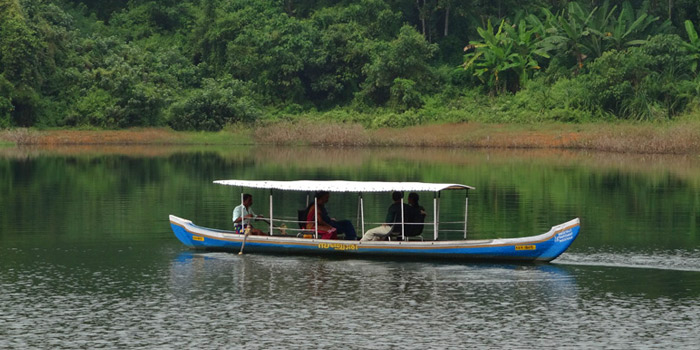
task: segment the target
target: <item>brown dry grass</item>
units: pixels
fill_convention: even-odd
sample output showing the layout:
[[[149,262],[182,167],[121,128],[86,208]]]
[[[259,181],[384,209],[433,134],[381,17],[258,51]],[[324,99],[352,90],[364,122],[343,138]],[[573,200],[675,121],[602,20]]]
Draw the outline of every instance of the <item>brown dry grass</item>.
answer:
[[[370,140],[368,132],[362,126],[358,124],[322,123],[314,123],[304,120],[293,122],[280,122],[265,126],[258,127],[254,133],[257,143],[279,145],[313,145],[336,146],[359,146],[368,145]]]
[[[252,130],[253,141],[247,137],[248,131],[239,132],[229,131],[218,133],[186,133],[154,128],[111,131],[65,130],[34,131],[22,129],[0,132],[0,139],[19,145],[38,145],[42,147],[64,145],[169,145],[202,144],[237,145],[254,143],[260,145],[377,146],[441,147],[505,149],[564,149],[591,150],[622,153],[655,154],[700,154],[700,122],[680,122],[665,124],[539,124],[533,125],[464,123],[425,125],[398,129],[387,128],[374,130],[366,129],[358,124],[328,123],[302,120],[294,122],[280,122],[264,125],[259,125]]]
[[[36,143],[39,134],[36,132],[29,129],[23,128],[16,128],[18,129],[7,130],[0,132],[0,139],[10,143],[19,144],[31,144]]]
[[[586,149],[611,152],[655,154],[675,154],[700,153],[700,126],[692,123],[684,123],[676,125],[655,127],[647,125],[620,125],[610,128],[601,128],[594,133],[590,132],[582,134],[580,138],[571,144],[569,148]]]
[[[404,146],[453,147],[498,148],[514,148],[518,149],[539,148],[565,148],[580,137],[578,133],[570,131],[567,127],[558,127],[554,129],[532,130],[532,126],[520,126],[493,124],[465,123],[445,124],[421,126],[397,130],[393,129],[379,129],[373,135],[373,144],[379,145]]]
[[[85,131],[81,130],[57,130],[42,132],[37,141],[38,144],[51,145],[103,145],[107,144],[114,145],[133,145],[156,144],[169,144],[178,143],[179,133],[167,129],[148,128],[144,129],[112,130]]]
[[[144,128],[140,129],[112,130],[51,130],[37,131],[26,129],[20,129],[8,130],[0,133],[0,139],[19,145],[41,145],[45,146],[56,145],[136,145],[159,144],[174,144],[181,143],[182,134],[168,129],[156,128]]]
[[[289,123],[285,122],[256,128],[255,139],[258,144],[295,145],[370,146],[387,146],[481,148],[502,149],[572,149],[627,153],[656,154],[677,154],[700,153],[700,123],[681,123],[665,125],[649,124],[591,124],[585,125],[567,124],[519,125],[465,123],[426,125],[397,129],[389,129],[367,130],[357,125],[339,124],[322,124],[306,122]]]

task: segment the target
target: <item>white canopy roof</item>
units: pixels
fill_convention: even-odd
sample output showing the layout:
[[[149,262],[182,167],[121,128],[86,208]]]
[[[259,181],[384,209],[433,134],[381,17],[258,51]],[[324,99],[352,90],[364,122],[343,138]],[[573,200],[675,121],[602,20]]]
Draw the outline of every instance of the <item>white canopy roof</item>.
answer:
[[[359,192],[379,192],[402,191],[435,192],[444,190],[475,189],[474,187],[458,184],[436,183],[406,182],[385,182],[345,181],[339,180],[317,181],[306,180],[290,181],[265,181],[243,180],[218,180],[213,182],[218,184],[251,188],[258,188],[297,191]]]

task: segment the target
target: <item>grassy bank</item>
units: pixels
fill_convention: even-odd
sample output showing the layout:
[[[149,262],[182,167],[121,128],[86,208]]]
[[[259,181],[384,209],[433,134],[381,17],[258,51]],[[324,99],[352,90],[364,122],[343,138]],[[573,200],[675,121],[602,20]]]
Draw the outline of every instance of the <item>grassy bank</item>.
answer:
[[[0,142],[27,145],[49,146],[54,145],[248,145],[256,144],[342,146],[400,146],[517,149],[568,149],[647,154],[700,154],[700,120],[688,119],[681,121],[658,123],[606,123],[572,124],[560,123],[514,124],[457,123],[424,125],[402,128],[388,128],[368,129],[358,124],[323,122],[300,119],[291,121],[280,121],[252,126],[235,125],[218,132],[178,132],[164,128],[129,129],[125,130],[45,130],[17,129],[0,132]]]
[[[256,141],[260,143],[287,144],[386,146],[451,147],[522,149],[575,149],[630,153],[655,154],[675,154],[700,153],[700,122],[689,121],[657,124],[643,123],[545,124],[496,124],[462,123],[425,125],[403,128],[384,128],[373,130],[367,130],[355,125],[345,127],[339,124],[319,125],[302,121],[278,123],[255,130]]]
[[[254,144],[255,140],[251,136],[251,127],[232,128],[219,132],[189,132],[177,131],[167,128],[139,128],[120,130],[67,130],[61,129],[51,130],[17,129],[0,131],[0,143],[13,144],[19,146],[27,146],[31,145],[42,146],[67,145],[216,145],[239,144]]]

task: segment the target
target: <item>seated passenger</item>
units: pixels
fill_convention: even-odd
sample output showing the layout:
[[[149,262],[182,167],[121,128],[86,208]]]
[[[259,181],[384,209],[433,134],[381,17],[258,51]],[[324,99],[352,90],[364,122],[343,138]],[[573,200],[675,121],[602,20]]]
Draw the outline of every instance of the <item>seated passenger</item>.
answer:
[[[357,235],[354,226],[350,220],[338,220],[329,217],[325,204],[329,201],[329,192],[324,191],[320,191],[316,193],[316,197],[319,204],[319,213],[323,222],[331,226],[336,229],[336,234],[344,234],[344,238],[347,240],[357,240]],[[313,203],[307,207],[306,214],[312,206],[313,208]],[[313,216],[309,217],[313,220]]]
[[[425,221],[426,216],[426,212],[423,206],[419,205],[418,201],[420,196],[414,192],[410,192],[408,198],[408,204],[413,210],[406,214],[407,222],[412,223],[412,225],[409,225],[410,229],[406,228],[406,236],[418,236],[422,234],[424,226],[423,224]]]
[[[368,230],[362,237],[361,241],[370,241],[383,240],[390,234],[398,233],[399,237],[401,235],[402,225],[401,206],[402,204],[407,217],[408,217],[411,212],[415,211],[415,209],[402,202],[403,192],[396,191],[392,193],[392,198],[393,202],[388,209],[384,224],[378,227]],[[410,225],[404,225],[404,230],[407,230]]]
[[[357,240],[357,235],[354,226],[350,220],[338,220],[329,217],[325,204],[329,201],[329,193],[324,191],[318,193],[325,196],[324,205],[319,207],[319,212],[324,221],[336,229],[338,234],[344,234],[345,240]]]
[[[311,203],[307,209],[306,228],[308,230],[316,231],[316,226],[320,238],[325,239],[337,239],[337,230],[327,222],[324,218],[323,212],[325,211],[325,205],[329,199],[329,193],[324,191],[316,193],[316,203]],[[316,210],[318,207],[318,213]]]

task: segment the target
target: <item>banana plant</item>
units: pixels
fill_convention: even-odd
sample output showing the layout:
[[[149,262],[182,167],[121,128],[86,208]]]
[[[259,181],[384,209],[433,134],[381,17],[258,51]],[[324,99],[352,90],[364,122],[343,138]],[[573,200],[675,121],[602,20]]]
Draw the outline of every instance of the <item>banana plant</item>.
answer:
[[[609,33],[607,29],[611,26],[614,20],[613,15],[617,8],[615,5],[611,9],[608,1],[604,1],[602,5],[589,11],[586,10],[577,3],[571,3],[569,7],[570,16],[577,20],[584,27],[583,32],[585,35],[580,39],[579,46],[586,57],[593,59],[601,56],[606,50],[605,38]]]
[[[465,57],[464,69],[473,69],[473,74],[488,86],[492,92],[501,93],[508,91],[517,91],[527,80],[532,72],[540,68],[535,56],[549,58],[547,52],[536,44],[540,40],[535,34],[538,30],[522,19],[517,25],[511,25],[503,19],[496,32],[489,19],[486,28],[476,28],[483,41],[471,41],[469,46],[464,49],[468,52]]]
[[[585,11],[577,2],[571,2],[566,11],[553,15],[547,9],[543,9],[548,18],[551,18],[550,22],[552,33],[544,41],[550,45],[567,52],[575,57],[577,62],[577,69],[582,68],[584,60],[588,57],[594,55],[598,51],[597,47],[597,41],[588,39],[591,37],[590,24],[598,9],[597,7],[590,11]]]
[[[659,32],[665,31],[671,24],[667,21],[655,27],[659,17],[649,16],[643,8],[636,12],[627,0],[619,11],[617,6],[610,6],[609,2],[605,1],[598,7],[587,9],[576,2],[571,2],[565,11],[554,15],[547,10],[543,9],[552,33],[544,39],[544,43],[554,47],[558,50],[563,50],[574,56],[577,61],[577,69],[583,68],[584,61],[598,58],[606,51],[613,49],[622,50],[628,47],[643,44],[650,31]]]
[[[684,23],[686,31],[688,35],[688,42],[683,43],[684,46],[688,51],[692,58],[691,67],[692,72],[697,74],[698,70],[698,64],[700,60],[700,40],[697,32],[692,21],[686,20]]]
[[[635,13],[635,11],[630,3],[625,1],[617,17],[613,21],[608,21],[597,28],[590,30],[605,41],[604,51],[611,49],[623,50],[628,47],[641,45],[647,42],[644,40],[648,35],[648,29],[660,18],[649,15],[642,9]],[[608,13],[611,18],[617,7],[613,7]],[[660,32],[658,27],[655,32]]]

